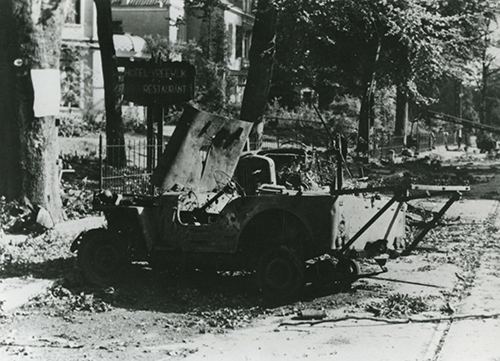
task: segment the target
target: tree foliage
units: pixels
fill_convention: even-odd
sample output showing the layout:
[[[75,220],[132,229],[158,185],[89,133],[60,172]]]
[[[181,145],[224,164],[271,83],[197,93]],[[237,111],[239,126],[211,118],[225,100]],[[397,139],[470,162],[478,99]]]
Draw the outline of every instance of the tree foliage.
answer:
[[[224,112],[227,104],[226,97],[227,90],[232,84],[233,79],[229,76],[228,59],[229,46],[224,21],[224,13],[225,5],[219,0],[190,0],[185,2],[186,16],[196,19],[199,23],[200,31],[200,37],[196,40],[171,44],[167,38],[160,36],[149,36],[145,38],[148,50],[154,58],[164,61],[180,58],[193,64],[196,69],[196,83],[194,100],[200,107],[209,111]],[[187,21],[187,19],[182,19],[178,21]]]
[[[481,53],[481,45],[482,23],[490,14],[490,4],[485,0],[430,1],[426,0],[282,0],[280,21],[278,31],[278,68],[274,84],[283,90],[289,76],[288,89],[298,86],[312,86],[320,93],[334,89],[340,89],[361,96],[366,86],[364,79],[366,71],[373,60],[374,49],[381,44],[380,55],[374,70],[379,88],[401,83],[417,102],[430,103],[436,94],[435,85],[446,76],[460,77],[469,71],[467,63]]]

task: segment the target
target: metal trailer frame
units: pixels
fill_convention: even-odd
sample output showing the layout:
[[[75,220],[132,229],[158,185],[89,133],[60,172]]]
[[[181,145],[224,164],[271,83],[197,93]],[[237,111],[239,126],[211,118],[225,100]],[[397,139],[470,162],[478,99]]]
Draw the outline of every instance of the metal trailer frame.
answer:
[[[373,187],[350,189],[331,190],[331,195],[336,196],[349,194],[370,193],[393,191],[393,197],[373,216],[338,250],[332,250],[331,255],[341,262],[345,261],[350,262],[354,262],[350,248],[359,237],[365,233],[394,203],[398,202],[399,204],[393,218],[389,224],[387,229],[385,239],[388,236],[395,222],[398,212],[404,203],[412,200],[429,198],[434,196],[447,195],[448,199],[438,212],[436,212],[431,220],[424,223],[416,232],[412,242],[400,255],[409,255],[425,237],[431,229],[436,227],[438,223],[448,209],[457,201],[461,199],[462,193],[470,190],[470,186],[447,186],[431,185],[411,184],[407,186],[397,187]],[[357,279],[371,277],[388,271],[385,265],[386,259],[374,258],[381,269],[381,271],[363,274],[353,274],[348,277],[352,282]],[[411,194],[411,190],[422,192],[418,194]]]

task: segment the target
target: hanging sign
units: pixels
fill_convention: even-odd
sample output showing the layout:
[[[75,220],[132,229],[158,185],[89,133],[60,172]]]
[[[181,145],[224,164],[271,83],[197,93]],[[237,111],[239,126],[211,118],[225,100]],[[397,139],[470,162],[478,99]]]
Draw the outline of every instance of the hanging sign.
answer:
[[[59,108],[61,99],[60,78],[60,73],[58,69],[31,69],[31,77],[34,93],[34,103],[33,108],[35,117],[40,117],[58,115],[60,110]]]
[[[195,70],[192,65],[186,62],[162,62],[140,61],[129,61],[125,63],[124,80],[124,99],[135,103],[139,105],[151,105],[156,104],[163,105],[178,104],[192,99],[194,95],[194,88]]]

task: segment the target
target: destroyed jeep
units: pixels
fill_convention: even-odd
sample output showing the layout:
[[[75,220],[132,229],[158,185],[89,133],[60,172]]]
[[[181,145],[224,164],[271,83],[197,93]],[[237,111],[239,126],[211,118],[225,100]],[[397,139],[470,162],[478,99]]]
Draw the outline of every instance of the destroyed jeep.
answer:
[[[338,244],[344,225],[339,214],[338,196],[333,196],[327,191],[313,192],[290,190],[276,183],[276,173],[273,159],[260,154],[251,154],[240,158],[253,123],[216,116],[187,105],[151,179],[160,196],[114,194],[107,190],[95,196],[94,207],[105,214],[107,227],[83,232],[73,243],[71,249],[78,252],[78,263],[87,281],[98,284],[108,283],[121,272],[121,267],[131,262],[146,261],[153,267],[164,267],[170,270],[203,269],[255,271],[261,289],[266,299],[273,302],[282,302],[296,298],[306,282],[306,269],[311,268],[311,261],[332,253],[334,249],[343,246]],[[326,262],[330,276],[327,280],[352,283],[360,270],[355,261],[341,258]]]

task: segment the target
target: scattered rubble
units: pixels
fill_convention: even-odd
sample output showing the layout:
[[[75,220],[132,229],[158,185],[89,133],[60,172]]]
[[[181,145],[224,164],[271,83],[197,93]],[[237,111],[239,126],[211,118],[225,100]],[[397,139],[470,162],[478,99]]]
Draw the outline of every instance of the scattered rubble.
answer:
[[[263,309],[259,307],[253,307],[249,309],[227,308],[223,308],[213,311],[199,311],[191,313],[202,319],[199,332],[204,333],[204,329],[205,325],[209,327],[223,329],[234,329],[248,324],[257,316],[263,314]]]
[[[47,307],[60,310],[62,314],[72,311],[84,311],[100,313],[108,311],[112,309],[112,306],[100,297],[96,296],[96,294],[82,291],[76,294],[70,290],[60,285],[56,285],[55,287],[51,288],[48,292],[37,297],[31,301],[28,307]]]
[[[366,306],[366,311],[371,312],[375,317],[398,318],[418,314],[430,310],[432,306],[431,305],[428,298],[419,296],[411,296],[407,294],[394,293],[396,294],[391,294],[383,300],[370,303]]]
[[[69,259],[74,256],[69,250],[69,244],[70,240],[60,237],[50,231],[38,236],[29,235],[20,239],[10,240],[4,242],[0,242],[0,271],[3,276],[36,276],[42,278],[57,278],[69,272],[73,269],[73,262]]]
[[[44,227],[44,225],[37,222],[38,210],[36,211],[31,207],[18,201],[12,201],[8,202],[4,196],[0,196],[0,235],[7,232],[17,234],[42,234],[48,227]]]

